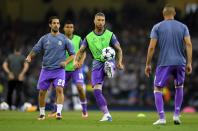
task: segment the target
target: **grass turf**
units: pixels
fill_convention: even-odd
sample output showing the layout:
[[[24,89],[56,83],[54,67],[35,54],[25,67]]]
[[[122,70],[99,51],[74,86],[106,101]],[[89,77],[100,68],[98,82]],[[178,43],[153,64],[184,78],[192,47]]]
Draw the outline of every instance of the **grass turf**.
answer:
[[[189,131],[198,129],[198,114],[182,114],[181,121],[182,119],[182,125],[174,125],[172,119],[172,113],[166,113],[167,123],[165,126],[153,126],[152,123],[157,120],[157,114],[154,112],[132,112],[116,111],[112,111],[111,114],[113,118],[113,122],[99,122],[99,120],[102,116],[101,112],[93,111],[89,111],[89,119],[81,119],[81,112],[73,112],[71,111],[67,112],[63,112],[63,119],[59,121],[51,118],[48,118],[43,121],[37,121],[38,112],[26,112],[4,111],[0,111],[0,131],[157,131],[172,131],[176,130],[181,131]],[[144,113],[147,117],[136,117],[140,113]]]

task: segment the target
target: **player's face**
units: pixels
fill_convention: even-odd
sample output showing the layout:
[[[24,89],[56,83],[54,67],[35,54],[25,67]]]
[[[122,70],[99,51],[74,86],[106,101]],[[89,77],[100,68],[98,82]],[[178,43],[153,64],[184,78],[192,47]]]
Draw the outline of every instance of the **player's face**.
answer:
[[[74,25],[72,24],[65,24],[64,26],[64,30],[65,34],[70,35],[72,35],[74,31]]]
[[[96,16],[94,20],[95,27],[99,29],[100,29],[104,28],[105,22],[105,17],[103,16]]]
[[[52,19],[51,25],[50,23],[49,25],[50,27],[53,32],[58,32],[60,27],[60,24],[59,19]]]

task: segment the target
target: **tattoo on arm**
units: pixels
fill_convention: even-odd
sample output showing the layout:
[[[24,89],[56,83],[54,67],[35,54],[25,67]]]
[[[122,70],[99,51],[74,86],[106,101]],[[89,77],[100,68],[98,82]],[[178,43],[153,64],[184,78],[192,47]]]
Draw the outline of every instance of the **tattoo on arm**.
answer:
[[[117,55],[116,56],[116,60],[120,63],[122,63],[123,56],[121,46],[120,48],[120,44],[116,44],[114,47],[115,47]]]
[[[75,60],[78,62],[80,61],[83,55],[83,53],[84,53],[86,48],[83,46],[82,46],[77,53],[76,56]]]

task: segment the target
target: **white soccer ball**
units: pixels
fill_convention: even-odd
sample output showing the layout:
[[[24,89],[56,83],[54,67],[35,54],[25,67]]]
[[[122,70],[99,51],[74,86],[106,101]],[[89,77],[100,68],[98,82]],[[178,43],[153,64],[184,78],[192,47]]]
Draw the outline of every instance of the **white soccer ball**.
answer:
[[[3,110],[8,110],[9,109],[9,105],[5,102],[2,102],[0,105],[0,109]]]
[[[22,111],[26,111],[28,108],[32,107],[32,104],[28,102],[25,102],[22,107]]]
[[[102,51],[102,56],[105,61],[107,61],[111,60],[115,58],[115,50],[111,47],[106,47],[108,48],[104,48]]]

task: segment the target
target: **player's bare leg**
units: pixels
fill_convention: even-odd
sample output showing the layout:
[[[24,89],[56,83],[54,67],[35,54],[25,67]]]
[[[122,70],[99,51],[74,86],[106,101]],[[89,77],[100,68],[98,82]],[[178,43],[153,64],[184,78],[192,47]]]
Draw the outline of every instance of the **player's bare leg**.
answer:
[[[45,98],[47,90],[40,90],[39,93],[39,105],[40,115],[38,119],[39,120],[44,120],[45,118]]]
[[[82,116],[83,118],[87,118],[88,117],[87,106],[86,92],[82,84],[78,84],[76,85],[78,90],[80,100],[82,107]]]
[[[64,100],[64,98],[63,87],[59,86],[56,87],[56,91],[57,103],[56,101],[57,105],[57,110],[56,119],[58,120],[62,119],[62,115],[61,114],[63,106]]]

